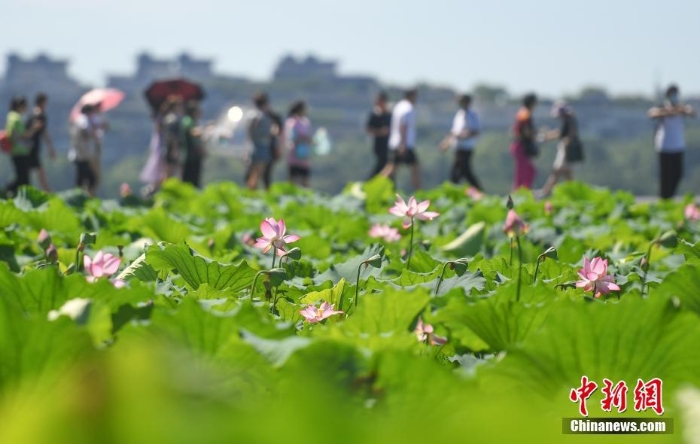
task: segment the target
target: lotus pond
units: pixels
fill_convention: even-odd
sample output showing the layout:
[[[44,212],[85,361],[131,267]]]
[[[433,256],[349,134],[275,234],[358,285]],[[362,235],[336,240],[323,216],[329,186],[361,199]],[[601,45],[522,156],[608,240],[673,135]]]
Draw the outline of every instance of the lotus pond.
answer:
[[[700,219],[690,196],[683,202],[637,203],[633,195],[569,183],[559,186],[549,201],[536,201],[528,192],[513,193],[511,201],[450,185],[397,198],[390,182],[380,179],[352,186],[333,197],[280,184],[266,194],[251,193],[231,183],[216,183],[201,191],[169,181],[150,203],[128,195],[120,201],[103,201],[72,192],[51,196],[29,188],[12,201],[0,201],[0,420],[0,443],[235,443],[584,442],[698,442],[700,413]],[[579,418],[584,397],[590,418],[673,418],[675,433],[662,435],[590,435],[583,437],[562,434],[562,418]],[[603,410],[604,380],[627,382],[627,409]],[[637,408],[638,383],[656,379],[664,384],[647,408]],[[583,397],[583,376],[599,387]]]

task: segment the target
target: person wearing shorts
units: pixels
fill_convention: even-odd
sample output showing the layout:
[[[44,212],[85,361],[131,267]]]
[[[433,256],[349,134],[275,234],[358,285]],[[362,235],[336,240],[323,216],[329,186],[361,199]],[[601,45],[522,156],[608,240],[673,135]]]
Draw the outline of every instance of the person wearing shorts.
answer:
[[[567,145],[574,141],[580,144],[578,129],[578,122],[572,108],[563,102],[556,102],[553,106],[551,112],[552,117],[557,118],[561,120],[561,126],[559,130],[550,131],[545,133],[542,139],[544,141],[559,139],[557,147],[557,151],[552,171],[547,181],[541,190],[538,190],[534,193],[536,197],[543,198],[550,195],[554,187],[562,177],[566,181],[572,180],[573,174],[573,168],[577,162],[567,161]]]
[[[250,160],[250,164],[246,176],[247,187],[250,189],[257,189],[258,181],[265,176],[266,167],[272,162],[272,152],[270,148],[273,140],[278,131],[275,123],[271,117],[268,111],[269,102],[266,94],[260,93],[255,96],[253,100],[256,108],[256,113],[251,121],[248,129],[248,133],[253,149]]]
[[[403,164],[411,167],[411,176],[413,189],[421,189],[421,181],[418,156],[416,155],[415,148],[417,135],[415,111],[414,107],[417,97],[417,89],[412,89],[405,92],[404,99],[397,103],[394,107],[392,111],[389,140],[389,149],[386,167],[383,169],[381,174],[394,180],[397,166]]]

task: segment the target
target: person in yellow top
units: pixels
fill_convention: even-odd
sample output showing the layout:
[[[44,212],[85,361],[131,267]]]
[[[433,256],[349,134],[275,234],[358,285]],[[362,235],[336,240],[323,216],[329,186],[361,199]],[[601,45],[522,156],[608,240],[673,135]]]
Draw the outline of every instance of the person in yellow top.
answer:
[[[10,103],[5,129],[12,143],[11,154],[15,175],[15,179],[6,186],[6,194],[9,196],[15,196],[19,187],[23,185],[29,185],[31,165],[30,158],[30,140],[44,125],[40,122],[35,122],[30,128],[26,128],[22,116],[27,107],[27,102],[25,97],[13,97]]]

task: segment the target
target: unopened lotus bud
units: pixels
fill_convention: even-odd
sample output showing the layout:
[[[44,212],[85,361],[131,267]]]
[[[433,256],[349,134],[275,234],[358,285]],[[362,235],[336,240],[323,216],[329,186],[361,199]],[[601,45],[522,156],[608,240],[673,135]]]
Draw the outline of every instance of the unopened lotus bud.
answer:
[[[45,251],[46,258],[48,262],[52,263],[56,263],[58,260],[58,253],[56,248],[54,244],[50,244]]]
[[[678,244],[678,239],[677,234],[673,229],[662,234],[659,238],[657,242],[661,245],[667,248],[675,248]]]
[[[506,205],[507,209],[509,210],[513,209],[514,205],[512,198],[509,194],[508,197]]]
[[[39,234],[38,239],[38,243],[41,248],[45,250],[47,249],[52,242],[51,236],[49,234],[45,229],[42,229]]]
[[[646,256],[644,256],[641,261],[640,263],[640,267],[643,271],[647,272],[649,268],[649,264]]]

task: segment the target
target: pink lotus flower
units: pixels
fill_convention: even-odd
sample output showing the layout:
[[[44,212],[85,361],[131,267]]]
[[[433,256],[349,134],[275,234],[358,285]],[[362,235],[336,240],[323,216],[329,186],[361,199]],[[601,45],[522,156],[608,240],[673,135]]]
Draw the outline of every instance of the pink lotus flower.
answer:
[[[373,238],[383,238],[387,242],[394,242],[400,240],[401,236],[396,228],[393,228],[388,225],[375,224],[371,228],[369,232],[369,236]]]
[[[689,203],[685,208],[684,213],[685,219],[689,220],[690,221],[700,221],[700,209],[697,205],[693,203]]]
[[[271,248],[275,249],[277,256],[282,256],[286,253],[285,244],[297,241],[301,238],[296,235],[285,235],[286,231],[286,226],[284,220],[280,218],[279,223],[272,218],[268,218],[263,220],[260,226],[263,237],[258,238],[253,246],[255,247],[263,249],[263,253],[267,253]]]
[[[442,345],[448,342],[446,338],[435,335],[433,326],[429,324],[425,324],[420,317],[414,331],[417,338],[420,342],[427,342],[431,345]]]
[[[545,215],[550,215],[553,211],[553,206],[551,202],[552,201],[547,200],[544,204],[544,211]]]
[[[87,255],[84,256],[84,267],[86,271],[92,278],[97,279],[104,277],[108,277],[116,273],[121,262],[120,258],[109,253],[104,253],[101,251],[96,254],[94,259],[92,259]]]
[[[476,201],[480,200],[484,197],[484,193],[483,193],[474,187],[470,186],[465,190],[465,194],[473,200]]]
[[[334,304],[330,304],[327,302],[323,302],[320,307],[316,307],[313,305],[309,305],[304,309],[300,311],[300,314],[305,317],[306,321],[310,323],[314,323],[319,322],[333,315],[343,313],[343,311],[334,310]]]
[[[123,198],[129,197],[132,193],[132,189],[128,183],[122,183],[120,187],[120,196]]]
[[[509,237],[519,236],[525,234],[529,231],[529,225],[523,222],[523,221],[514,210],[510,209],[508,212],[505,224],[503,230]]]
[[[401,196],[397,194],[397,199],[393,207],[389,209],[389,212],[395,216],[404,218],[402,225],[404,229],[411,227],[413,223],[414,218],[425,221],[434,219],[435,217],[439,216],[439,213],[426,211],[431,201],[428,200],[418,203],[413,195],[411,196],[407,204]]]
[[[597,298],[602,294],[606,294],[612,291],[620,291],[620,287],[614,283],[614,276],[607,274],[608,261],[596,256],[591,262],[586,258],[584,258],[584,268],[580,269],[578,273],[581,280],[576,282],[576,287],[585,289],[583,291],[590,291],[594,293],[594,297]]]

